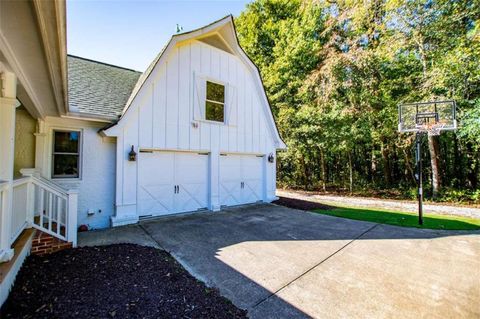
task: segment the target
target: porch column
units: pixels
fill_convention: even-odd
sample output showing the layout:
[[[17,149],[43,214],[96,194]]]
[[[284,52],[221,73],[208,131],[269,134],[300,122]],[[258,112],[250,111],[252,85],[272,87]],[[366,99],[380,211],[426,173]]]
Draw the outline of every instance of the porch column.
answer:
[[[40,119],[39,119],[37,123],[37,131],[38,132],[34,133],[35,139],[35,169],[43,176],[47,176],[46,167],[47,167],[46,162],[46,140],[47,136],[45,126],[45,121]]]
[[[0,221],[0,262],[9,261],[13,256],[13,250],[10,245],[13,196],[13,191],[12,187],[14,164],[14,150],[15,128],[15,114],[16,108],[19,104],[16,98],[16,77],[13,73],[0,69],[0,85],[1,89],[0,94],[0,181],[7,184],[4,190],[1,194]]]

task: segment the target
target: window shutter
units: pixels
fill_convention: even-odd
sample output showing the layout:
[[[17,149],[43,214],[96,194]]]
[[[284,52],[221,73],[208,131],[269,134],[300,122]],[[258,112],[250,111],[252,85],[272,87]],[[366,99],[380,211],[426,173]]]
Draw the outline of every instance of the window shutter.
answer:
[[[206,89],[206,78],[205,78],[194,73],[193,78],[194,76],[194,98],[193,96],[194,104],[194,110],[193,114],[194,116],[194,120],[200,120],[205,118],[205,111]]]
[[[237,95],[236,88],[233,86],[228,84],[228,88],[227,92],[228,96],[226,107],[226,124],[229,125],[236,126],[237,124],[237,98],[236,93]]]

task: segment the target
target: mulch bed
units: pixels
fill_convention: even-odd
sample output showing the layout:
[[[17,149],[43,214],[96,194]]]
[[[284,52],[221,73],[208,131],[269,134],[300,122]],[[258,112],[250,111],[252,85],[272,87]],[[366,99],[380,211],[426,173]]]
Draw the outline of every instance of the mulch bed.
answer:
[[[334,208],[334,207],[319,203],[313,201],[309,201],[292,198],[284,197],[278,197],[280,198],[272,203],[295,209],[306,210],[310,211],[311,210],[317,209],[330,210]]]
[[[153,248],[129,244],[119,244],[107,246],[70,249],[42,257],[36,256],[29,256],[18,275],[14,286],[8,299],[0,311],[0,318],[246,318],[246,311],[238,309],[228,300],[220,295],[217,290],[209,288],[192,276],[166,252]]]

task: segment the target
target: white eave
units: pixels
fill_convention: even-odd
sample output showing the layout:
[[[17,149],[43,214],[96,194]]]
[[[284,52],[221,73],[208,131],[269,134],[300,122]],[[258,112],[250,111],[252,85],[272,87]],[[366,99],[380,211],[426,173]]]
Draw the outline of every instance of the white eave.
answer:
[[[0,1],[0,61],[9,71],[14,73],[18,79],[17,96],[32,116],[39,118],[63,115],[67,113],[67,76],[66,53],[66,10],[65,1],[46,1],[35,0],[31,1]]]

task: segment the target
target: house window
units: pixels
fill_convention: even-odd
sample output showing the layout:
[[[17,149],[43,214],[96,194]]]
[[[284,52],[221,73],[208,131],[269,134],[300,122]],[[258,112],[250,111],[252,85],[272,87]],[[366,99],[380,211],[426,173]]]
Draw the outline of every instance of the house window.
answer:
[[[52,160],[53,171],[52,178],[78,178],[80,169],[80,132],[76,131],[53,131],[53,153]]]
[[[206,106],[205,119],[211,121],[224,122],[225,90],[225,86],[223,85],[207,81],[206,90]]]

